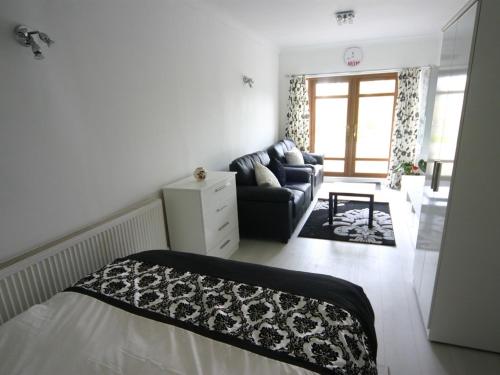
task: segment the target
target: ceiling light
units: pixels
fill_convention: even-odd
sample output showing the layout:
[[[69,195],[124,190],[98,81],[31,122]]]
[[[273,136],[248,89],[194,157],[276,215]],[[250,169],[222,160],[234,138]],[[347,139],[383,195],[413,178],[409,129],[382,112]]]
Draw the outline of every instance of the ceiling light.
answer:
[[[335,15],[338,25],[348,24],[346,23],[352,24],[355,16],[355,14],[353,10],[348,10],[346,11],[339,11],[335,13]]]

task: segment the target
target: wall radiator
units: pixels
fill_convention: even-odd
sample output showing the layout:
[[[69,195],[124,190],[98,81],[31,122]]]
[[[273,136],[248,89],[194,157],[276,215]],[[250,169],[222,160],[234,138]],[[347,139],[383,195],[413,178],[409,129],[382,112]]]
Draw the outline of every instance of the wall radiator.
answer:
[[[35,304],[43,302],[59,292],[70,286],[86,275],[102,267],[113,260],[140,251],[154,249],[167,249],[167,243],[162,202],[159,198],[155,200],[107,222],[55,245],[35,255],[29,257],[0,270],[0,325]]]

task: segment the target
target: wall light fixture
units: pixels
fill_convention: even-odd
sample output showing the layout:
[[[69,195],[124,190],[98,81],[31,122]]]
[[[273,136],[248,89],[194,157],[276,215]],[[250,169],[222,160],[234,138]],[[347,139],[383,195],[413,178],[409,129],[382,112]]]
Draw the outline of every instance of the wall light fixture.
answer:
[[[34,30],[30,31],[26,26],[22,25],[15,26],[14,32],[15,38],[18,42],[20,44],[26,47],[31,47],[32,51],[34,55],[35,59],[40,60],[45,59],[41,48],[34,38],[35,35],[37,35],[39,40],[46,44],[49,48],[54,42],[48,35],[42,32]]]
[[[242,80],[243,78],[243,83],[248,85],[251,89],[253,87],[254,81],[253,79],[245,75],[243,75]]]

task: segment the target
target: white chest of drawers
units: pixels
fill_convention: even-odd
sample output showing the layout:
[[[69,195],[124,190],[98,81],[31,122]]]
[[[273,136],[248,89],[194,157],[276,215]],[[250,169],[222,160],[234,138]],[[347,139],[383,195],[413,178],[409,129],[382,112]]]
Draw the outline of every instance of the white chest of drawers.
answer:
[[[172,250],[182,251],[228,258],[239,246],[239,237],[235,177],[235,172],[221,172],[209,171],[205,180],[200,183],[191,176],[166,186],[162,188],[164,197],[170,244]]]

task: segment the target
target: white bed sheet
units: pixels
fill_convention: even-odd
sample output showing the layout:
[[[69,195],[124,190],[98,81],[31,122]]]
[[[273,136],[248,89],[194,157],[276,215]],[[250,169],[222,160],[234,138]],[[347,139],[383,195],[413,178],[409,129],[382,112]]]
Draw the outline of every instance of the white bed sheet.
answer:
[[[49,375],[68,374],[74,375],[107,374],[161,375],[172,374],[201,374],[214,375],[235,374],[239,375],[270,374],[314,374],[312,372],[299,367],[264,357],[242,349],[204,337],[187,330],[132,314],[88,296],[72,292],[64,292],[56,295],[45,303],[37,305],[9,321],[0,327],[0,374],[45,374]]]

